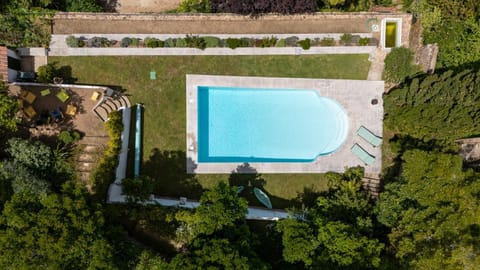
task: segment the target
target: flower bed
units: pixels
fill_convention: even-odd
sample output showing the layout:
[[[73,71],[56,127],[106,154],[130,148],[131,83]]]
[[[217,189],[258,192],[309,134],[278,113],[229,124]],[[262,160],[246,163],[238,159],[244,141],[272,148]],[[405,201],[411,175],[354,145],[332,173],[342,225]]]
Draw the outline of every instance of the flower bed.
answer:
[[[112,47],[135,48],[143,47],[154,48],[197,48],[202,50],[206,48],[229,48],[233,49],[241,47],[258,47],[262,48],[271,47],[300,47],[307,51],[310,47],[327,46],[377,46],[378,42],[375,38],[363,37],[346,33],[341,36],[339,40],[331,37],[317,38],[309,38],[301,39],[295,36],[283,38],[278,38],[274,36],[260,38],[240,37],[219,38],[214,36],[204,36],[188,35],[184,37],[161,39],[153,37],[147,37],[143,39],[135,37],[125,37],[120,40],[109,39],[104,37],[94,37],[90,38],[69,36],[65,40],[68,46],[72,48],[84,47],[91,48],[105,48]]]

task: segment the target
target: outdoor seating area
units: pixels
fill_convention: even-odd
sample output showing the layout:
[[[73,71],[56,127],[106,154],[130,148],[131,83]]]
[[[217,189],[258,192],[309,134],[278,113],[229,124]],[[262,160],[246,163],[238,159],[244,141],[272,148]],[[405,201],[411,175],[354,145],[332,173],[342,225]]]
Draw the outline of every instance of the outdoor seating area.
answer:
[[[29,87],[20,87],[17,101],[23,115],[28,121],[35,125],[44,125],[54,123],[59,123],[65,120],[64,113],[73,118],[77,112],[77,106],[74,101],[70,100],[73,93],[69,89],[61,88],[51,88]]]
[[[97,89],[78,87],[65,87],[64,85],[38,84],[19,83],[10,85],[9,90],[12,94],[17,97],[18,109],[17,117],[23,121],[22,126],[28,128],[31,137],[48,136],[53,136],[57,134],[62,130],[69,130],[74,129],[79,131],[86,136],[100,137],[105,136],[105,130],[103,122],[99,121],[93,110],[95,106],[104,96],[104,88],[100,87]]]

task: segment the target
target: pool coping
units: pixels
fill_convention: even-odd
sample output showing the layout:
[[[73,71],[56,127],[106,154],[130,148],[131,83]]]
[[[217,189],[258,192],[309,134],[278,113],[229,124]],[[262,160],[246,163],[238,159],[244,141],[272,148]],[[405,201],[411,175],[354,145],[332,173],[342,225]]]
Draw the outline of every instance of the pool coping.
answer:
[[[355,134],[360,126],[364,126],[378,136],[382,136],[383,130],[383,101],[382,96],[384,89],[384,81],[316,79],[267,77],[226,76],[186,74],[186,115],[187,119],[186,138],[187,173],[209,174],[238,172],[243,173],[309,173],[342,172],[348,167],[361,166],[365,167],[365,173],[381,173],[381,163],[382,157],[381,146],[374,147]],[[244,163],[224,162],[208,163],[198,162],[198,129],[197,86],[207,86],[275,88],[300,89],[316,89],[320,95],[335,100],[343,107],[349,118],[349,128],[346,140],[334,153],[317,157],[313,162],[289,162],[281,163],[251,162],[247,167]],[[358,143],[362,148],[375,157],[375,161],[367,166],[350,151],[351,147]],[[376,106],[371,104],[372,99],[378,99]]]

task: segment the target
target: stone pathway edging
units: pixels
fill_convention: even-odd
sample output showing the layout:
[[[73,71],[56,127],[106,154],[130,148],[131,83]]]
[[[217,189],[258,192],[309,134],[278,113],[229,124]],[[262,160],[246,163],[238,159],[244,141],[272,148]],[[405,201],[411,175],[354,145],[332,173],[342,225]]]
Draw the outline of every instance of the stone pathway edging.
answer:
[[[304,50],[299,47],[286,47],[280,48],[276,47],[272,48],[238,48],[234,49],[226,48],[208,48],[204,50],[193,48],[52,48],[47,55],[51,56],[117,56],[168,55],[306,55],[329,54],[369,54],[375,50],[376,46],[335,46],[333,47],[312,47],[308,50]]]

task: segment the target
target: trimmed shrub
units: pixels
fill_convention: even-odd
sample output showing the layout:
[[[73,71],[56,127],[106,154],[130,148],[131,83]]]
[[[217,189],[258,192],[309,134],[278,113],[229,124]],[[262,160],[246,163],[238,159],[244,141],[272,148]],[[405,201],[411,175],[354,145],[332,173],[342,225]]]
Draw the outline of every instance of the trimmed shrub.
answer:
[[[187,35],[185,39],[187,46],[193,48],[197,48],[203,50],[206,48],[206,44],[205,40],[201,37],[192,35]]]
[[[340,44],[345,45],[343,46],[347,46],[351,45],[353,36],[351,35],[353,34],[348,33],[344,33],[340,38]]]
[[[248,44],[246,40],[242,39],[232,38],[228,38],[226,41],[227,46],[232,49],[234,49],[240,47],[248,47]]]
[[[131,45],[137,47],[140,45],[140,39],[138,38],[132,38],[131,41]]]
[[[276,47],[285,47],[286,45],[286,40],[284,39],[279,39],[277,42]]]
[[[364,38],[360,38],[358,42],[359,45],[362,46],[367,46],[370,42],[370,38],[366,37],[362,37]]]
[[[220,47],[220,39],[216,37],[207,36],[202,38],[204,39],[207,48],[216,47]]]
[[[161,44],[159,39],[155,38],[154,38],[149,37],[145,38],[144,42],[145,46],[151,48],[155,48],[160,47]]]
[[[164,43],[164,47],[168,47],[172,48],[175,47],[175,40],[171,38],[169,38],[165,40]]]
[[[183,38],[179,38],[177,39],[176,39],[175,43],[175,47],[187,47],[187,41]]]
[[[98,163],[96,170],[92,174],[90,178],[90,182],[98,200],[103,201],[107,192],[109,184],[115,180],[115,173],[118,162],[118,155],[121,149],[121,134],[123,130],[122,117],[121,113],[118,111],[114,111],[109,114],[109,120],[105,123],[105,127],[109,135],[110,139],[108,145],[108,147],[103,156]]]
[[[149,199],[151,193],[153,192],[154,184],[153,180],[149,176],[140,175],[134,178],[127,178],[122,180],[123,191],[122,189],[123,194],[127,196],[127,202],[141,202],[145,201]]]
[[[42,83],[50,83],[52,82],[54,77],[57,77],[58,73],[58,71],[55,63],[48,63],[50,64],[43,65],[38,68],[37,73],[37,80]]]
[[[334,38],[324,38],[320,41],[320,45],[323,46],[335,46],[336,42],[335,42]]]
[[[260,47],[274,47],[276,45],[277,39],[278,38],[276,38],[272,36],[273,37],[266,37],[262,39],[261,40]]]
[[[398,48],[392,48],[391,52],[387,55],[384,61],[385,62],[384,77],[385,81],[395,83],[400,83],[406,78],[418,72],[421,69],[416,65],[414,63],[414,54],[410,49],[403,47]]]
[[[79,39],[73,36],[68,36],[65,40],[68,47],[70,47],[75,48],[80,47],[79,44]]]
[[[127,47],[131,45],[132,43],[132,39],[128,37],[126,37],[122,39],[121,42],[120,46],[123,47]]]
[[[60,141],[66,145],[77,142],[81,137],[80,133],[76,131],[63,131],[59,133],[58,138]]]
[[[86,41],[87,47],[96,47],[94,48],[106,47],[110,46],[110,40],[104,37],[95,37],[88,39],[87,42]]]
[[[241,38],[242,42],[243,42],[244,46],[241,47],[251,47],[255,46],[256,39],[244,37],[245,38]]]
[[[288,37],[285,39],[286,43],[286,46],[289,47],[296,47],[297,45],[297,41],[298,43],[299,38],[295,36],[291,36],[293,37]]]
[[[311,41],[308,37],[307,39],[299,41],[298,40],[298,44],[302,47],[302,49],[306,50],[310,49],[311,45]]]

